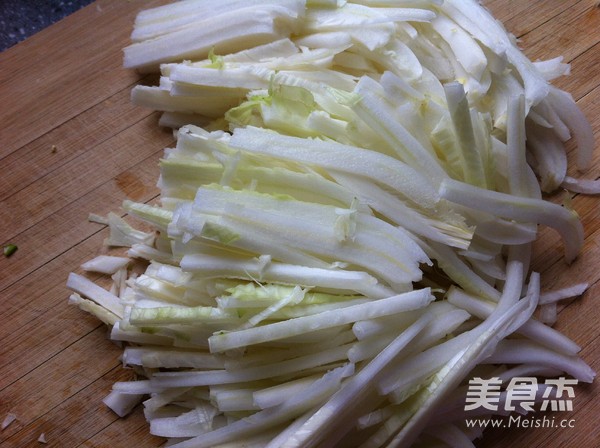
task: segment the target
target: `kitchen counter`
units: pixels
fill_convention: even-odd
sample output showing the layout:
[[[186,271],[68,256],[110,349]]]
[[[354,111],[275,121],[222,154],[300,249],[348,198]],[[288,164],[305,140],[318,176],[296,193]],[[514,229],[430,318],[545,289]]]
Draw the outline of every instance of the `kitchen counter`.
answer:
[[[27,1],[19,0],[3,0],[0,4],[0,52],[27,38],[62,19],[92,2],[92,0],[31,0]]]

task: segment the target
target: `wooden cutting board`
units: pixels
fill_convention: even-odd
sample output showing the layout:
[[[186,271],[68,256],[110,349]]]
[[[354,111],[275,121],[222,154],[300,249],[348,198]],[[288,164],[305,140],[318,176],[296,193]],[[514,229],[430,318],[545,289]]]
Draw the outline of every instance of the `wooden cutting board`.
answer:
[[[134,17],[138,10],[165,2],[161,0],[99,0],[0,55],[0,244],[15,243],[20,249],[10,258],[0,256],[0,421],[9,412],[16,415],[16,421],[0,433],[0,447],[40,446],[36,439],[43,433],[50,447],[159,447],[163,441],[150,435],[140,410],[125,419],[119,419],[100,402],[115,381],[130,379],[133,373],[119,364],[120,348],[107,340],[106,328],[88,315],[67,304],[66,276],[84,261],[107,250],[102,248],[105,230],[86,219],[91,211],[102,215],[118,210],[122,200],[149,201],[156,197],[157,163],[163,148],[174,142],[170,132],[157,127],[158,114],[132,106],[128,100],[131,87],[144,79],[135,72],[121,69],[121,48],[127,44]],[[521,46],[531,59],[545,59],[562,55],[572,64],[572,75],[555,83],[572,93],[594,127],[595,136],[600,142],[600,9],[594,0],[489,0],[484,2],[521,41]],[[585,295],[562,310],[556,327],[582,346],[581,356],[596,370],[600,370],[600,320],[597,316],[600,272],[599,198],[578,196],[572,200],[586,227],[585,251],[569,268],[563,263],[561,243],[555,233],[544,229],[536,250],[535,269],[541,271],[544,288],[551,289],[586,280],[592,285]],[[574,428],[493,430],[478,447],[600,447],[598,382],[577,388],[573,411],[567,417],[574,420]],[[593,168],[585,175],[595,178],[600,176],[600,152],[595,153]]]

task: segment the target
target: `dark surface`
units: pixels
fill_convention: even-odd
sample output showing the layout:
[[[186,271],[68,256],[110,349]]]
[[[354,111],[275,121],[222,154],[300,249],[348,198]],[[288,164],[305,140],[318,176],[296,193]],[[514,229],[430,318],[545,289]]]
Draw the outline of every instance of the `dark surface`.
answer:
[[[0,0],[0,52],[10,47],[83,7],[91,3],[94,0]]]

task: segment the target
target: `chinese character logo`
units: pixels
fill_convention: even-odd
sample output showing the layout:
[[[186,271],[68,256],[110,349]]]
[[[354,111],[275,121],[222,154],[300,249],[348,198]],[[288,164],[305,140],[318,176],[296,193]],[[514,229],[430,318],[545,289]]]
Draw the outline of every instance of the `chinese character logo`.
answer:
[[[534,411],[534,405],[541,400],[540,411],[573,411],[574,386],[579,382],[575,379],[560,378],[556,379],[546,379],[543,384],[539,384],[536,377],[514,377],[508,383],[505,390],[502,390],[502,378],[496,377],[486,379],[475,377],[469,381],[464,410],[471,411],[478,409],[486,409],[492,411],[497,411],[501,409],[508,412],[517,410],[517,404],[519,410]]]
[[[534,411],[533,407],[535,403],[536,396],[538,389],[538,385],[537,378],[533,377],[515,377],[510,380],[506,390],[506,398],[504,408],[507,411],[513,411],[517,408],[513,405],[513,401],[517,401],[522,409],[528,411]]]
[[[497,411],[500,399],[502,382],[500,378],[496,377],[489,379],[485,379],[477,377],[469,380],[469,388],[467,394],[465,407],[465,411],[483,408],[493,411]]]
[[[575,379],[557,378],[559,379],[547,379],[545,384],[553,387],[549,387],[544,390],[543,397],[544,399],[541,406],[541,410],[543,411],[547,410],[549,404],[552,411],[572,411],[573,409],[572,399],[574,398],[574,391],[573,386],[577,386],[577,380]],[[553,391],[555,392],[553,397],[551,397]],[[563,398],[565,394],[567,398]]]

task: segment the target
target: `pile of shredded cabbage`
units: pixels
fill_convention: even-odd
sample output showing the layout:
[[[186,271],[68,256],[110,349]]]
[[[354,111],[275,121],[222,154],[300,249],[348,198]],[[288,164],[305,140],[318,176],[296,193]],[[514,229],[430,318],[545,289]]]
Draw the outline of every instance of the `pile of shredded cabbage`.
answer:
[[[124,211],[156,229],[148,234],[113,212],[104,221],[111,231],[105,245],[128,247],[127,257],[100,255],[81,268],[113,276],[110,292],[75,272],[67,279],[72,301],[110,326],[112,340],[124,342],[123,363],[141,376],[139,380],[116,383],[104,402],[121,416],[141,402],[152,434],[168,438],[170,447],[351,447],[471,446],[482,430],[464,425],[468,416],[494,414],[485,408],[465,410],[465,394],[470,378],[502,378],[499,413],[511,392],[504,387],[515,377],[570,377],[590,383],[596,375],[578,355],[579,346],[554,329],[558,301],[583,294],[587,284],[547,292],[529,264],[540,224],[555,229],[562,238],[567,264],[582,250],[583,230],[576,211],[541,197],[559,188],[595,193],[596,184],[567,177],[566,140],[577,139],[577,168],[588,168],[594,144],[591,128],[570,96],[549,83],[570,70],[559,58],[531,63],[498,21],[475,0],[186,0],[143,11],[136,18],[131,45],[125,48],[125,67],[161,73],[159,86],[135,86],[132,102],[164,112],[160,124],[173,128],[178,142],[160,160],[160,197],[157,205],[124,201]],[[130,268],[132,259],[148,260],[144,274],[135,276]],[[548,393],[541,381],[533,398],[539,402]]]

